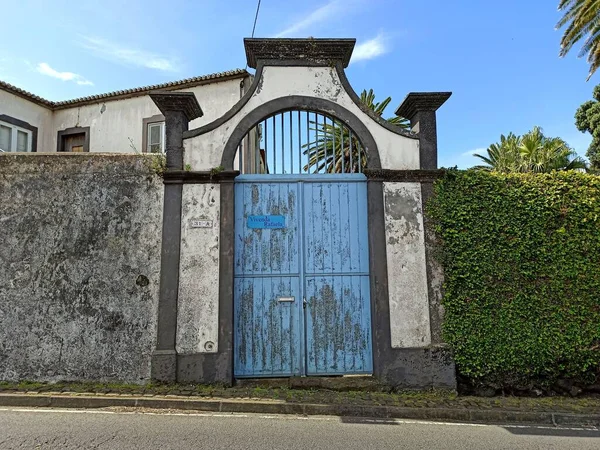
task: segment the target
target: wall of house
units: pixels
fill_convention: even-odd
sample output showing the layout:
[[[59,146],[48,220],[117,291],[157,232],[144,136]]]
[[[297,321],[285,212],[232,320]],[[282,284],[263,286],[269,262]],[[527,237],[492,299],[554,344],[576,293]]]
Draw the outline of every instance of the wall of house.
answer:
[[[0,204],[0,375],[0,380],[117,380],[131,382],[141,382],[150,378],[150,359],[156,343],[156,320],[159,286],[163,188],[161,179],[153,173],[148,161],[151,156],[123,155],[60,154],[0,154]]]
[[[90,152],[142,152],[143,119],[162,114],[148,95],[119,100],[106,101],[88,105],[56,110],[54,114],[52,139],[46,142],[44,151],[57,151],[57,131],[73,127],[90,127]],[[180,90],[175,92],[194,92],[204,113],[202,117],[191,122],[190,127],[197,127],[214,120],[221,116],[235,104],[240,98],[240,86],[241,78],[197,86],[193,88]],[[246,85],[250,84],[247,79]]]
[[[52,110],[19,96],[0,89],[0,115],[4,114],[26,122],[33,126],[38,128],[38,136],[37,151],[43,151],[52,134]]]

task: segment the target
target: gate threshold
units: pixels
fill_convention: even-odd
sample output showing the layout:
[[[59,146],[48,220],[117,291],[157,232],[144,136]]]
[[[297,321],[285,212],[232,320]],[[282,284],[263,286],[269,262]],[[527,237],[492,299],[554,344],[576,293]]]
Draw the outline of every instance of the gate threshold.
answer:
[[[345,375],[343,376],[322,376],[274,378],[250,378],[236,379],[234,383],[235,387],[252,388],[270,388],[274,389],[278,388],[293,389],[324,389],[336,391],[351,391],[355,390],[368,391],[379,391],[384,386],[378,380],[371,375]]]

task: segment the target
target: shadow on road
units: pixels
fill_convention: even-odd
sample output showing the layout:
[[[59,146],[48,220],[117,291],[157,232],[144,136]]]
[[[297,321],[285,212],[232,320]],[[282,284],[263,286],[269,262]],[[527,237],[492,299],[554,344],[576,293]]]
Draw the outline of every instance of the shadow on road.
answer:
[[[502,427],[507,431],[515,435],[549,436],[558,437],[568,437],[591,438],[600,438],[600,430],[598,429],[581,427],[565,428],[521,427]]]

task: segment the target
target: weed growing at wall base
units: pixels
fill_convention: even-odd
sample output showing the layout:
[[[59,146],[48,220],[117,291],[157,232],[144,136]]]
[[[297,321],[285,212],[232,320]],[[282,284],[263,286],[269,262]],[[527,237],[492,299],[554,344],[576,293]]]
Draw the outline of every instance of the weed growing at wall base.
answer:
[[[451,170],[435,186],[435,195],[427,206],[427,212],[433,220],[442,244],[442,257],[445,273],[445,310],[444,337],[453,350],[459,374],[476,384],[481,383],[501,388],[518,388],[547,387],[562,379],[575,379],[585,383],[599,383],[600,349],[600,177],[576,172],[556,172],[548,174],[506,174]]]

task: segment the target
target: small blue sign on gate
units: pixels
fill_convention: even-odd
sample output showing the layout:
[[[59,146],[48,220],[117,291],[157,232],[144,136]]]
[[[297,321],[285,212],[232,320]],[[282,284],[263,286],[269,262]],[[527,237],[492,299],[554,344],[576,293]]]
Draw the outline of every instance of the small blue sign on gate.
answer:
[[[278,229],[285,228],[285,217],[280,215],[259,215],[255,216],[248,216],[247,220],[247,224],[248,228],[259,229]]]

